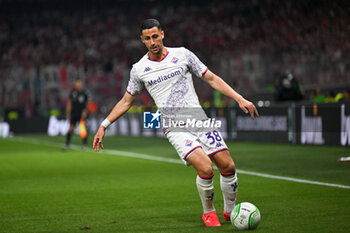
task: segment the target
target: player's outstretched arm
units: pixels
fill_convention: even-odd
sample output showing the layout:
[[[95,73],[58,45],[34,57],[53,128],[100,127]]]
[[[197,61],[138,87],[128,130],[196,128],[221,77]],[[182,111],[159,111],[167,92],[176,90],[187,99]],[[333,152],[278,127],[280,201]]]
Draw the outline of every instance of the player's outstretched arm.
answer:
[[[115,121],[128,111],[137,97],[137,95],[130,95],[130,94],[126,92],[122,99],[116,104],[110,113],[107,117],[105,121],[109,122],[109,124],[113,123]],[[95,135],[93,142],[93,148],[97,153],[101,147],[103,150],[103,139],[105,135],[105,131],[107,126],[101,124],[96,134]]]
[[[248,114],[248,112],[253,120],[255,115],[259,116],[259,114],[254,104],[244,98],[230,87],[225,81],[215,74],[209,70],[202,77],[209,85],[223,94],[233,99],[238,103],[240,108],[247,114]]]

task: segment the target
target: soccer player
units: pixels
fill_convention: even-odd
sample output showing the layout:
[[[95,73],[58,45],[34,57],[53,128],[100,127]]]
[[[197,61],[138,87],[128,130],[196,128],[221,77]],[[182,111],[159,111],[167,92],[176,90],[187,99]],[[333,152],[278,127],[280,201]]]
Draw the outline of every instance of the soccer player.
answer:
[[[236,92],[218,76],[213,73],[190,51],[185,48],[172,48],[163,46],[164,33],[159,22],[154,19],[146,19],[140,27],[141,40],[149,51],[138,62],[134,64],[130,72],[130,80],[125,94],[100,126],[94,138],[93,147],[96,152],[103,147],[103,138],[107,127],[128,111],[144,86],[150,93],[162,115],[162,121],[180,120],[189,115],[197,121],[203,121],[208,119],[200,105],[193,85],[192,74],[202,79],[215,89],[236,101],[242,110],[253,118],[258,113],[254,105]],[[196,127],[183,128],[181,124],[172,127],[163,128],[164,132],[170,143],[174,146],[183,162],[187,165],[192,165],[197,171],[196,183],[203,208],[202,218],[206,226],[220,226],[213,202],[214,196],[213,175],[213,162],[220,171],[220,183],[224,200],[223,218],[228,221],[235,204],[237,189],[237,179],[235,166],[227,147],[219,131],[213,127],[206,128]]]
[[[88,93],[87,91],[83,89],[83,83],[81,80],[77,80],[74,85],[74,89],[70,92],[69,99],[66,106],[66,119],[70,121],[70,125],[69,130],[66,136],[66,140],[65,145],[63,148],[64,151],[68,150],[70,145],[71,137],[72,134],[76,124],[78,122],[82,119],[85,119],[87,116],[87,108],[89,97]],[[87,136],[83,138],[83,149],[87,149]]]

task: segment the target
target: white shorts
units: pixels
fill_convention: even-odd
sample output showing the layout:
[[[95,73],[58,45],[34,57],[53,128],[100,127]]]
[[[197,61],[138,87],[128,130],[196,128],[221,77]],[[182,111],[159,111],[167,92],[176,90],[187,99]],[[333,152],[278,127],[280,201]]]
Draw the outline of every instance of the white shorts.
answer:
[[[202,148],[207,155],[211,156],[219,152],[224,150],[228,150],[227,146],[224,140],[219,131],[215,128],[207,128],[191,129],[191,131],[184,128],[178,128],[170,130],[165,134],[169,141],[173,146],[176,150],[182,161],[188,166],[191,164],[186,160],[191,154],[194,151],[199,148]]]

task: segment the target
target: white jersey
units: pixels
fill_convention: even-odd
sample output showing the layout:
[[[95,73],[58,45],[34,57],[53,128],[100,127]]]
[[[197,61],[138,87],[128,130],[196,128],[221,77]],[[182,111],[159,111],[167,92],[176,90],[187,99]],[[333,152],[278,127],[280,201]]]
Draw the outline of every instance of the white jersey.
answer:
[[[130,80],[127,88],[127,92],[132,95],[138,94],[145,86],[162,114],[163,120],[169,118],[178,120],[182,118],[188,118],[188,113],[192,119],[193,118],[200,120],[208,119],[200,105],[198,98],[193,85],[192,74],[198,77],[202,77],[207,72],[208,68],[199,60],[197,56],[187,49],[182,47],[178,48],[167,48],[168,53],[162,60],[158,61],[151,60],[146,53],[138,62],[134,64],[130,72]]]

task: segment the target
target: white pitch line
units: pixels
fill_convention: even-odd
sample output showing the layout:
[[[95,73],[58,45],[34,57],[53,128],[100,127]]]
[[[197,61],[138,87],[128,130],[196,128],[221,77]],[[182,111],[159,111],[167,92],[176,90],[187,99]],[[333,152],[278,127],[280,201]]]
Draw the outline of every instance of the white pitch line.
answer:
[[[248,171],[236,169],[238,173],[250,175],[262,177],[274,179],[283,180],[300,183],[312,184],[324,186],[334,187],[346,189],[350,189],[350,186],[346,185],[337,184],[331,183],[321,182],[309,180],[295,178],[289,177],[280,176],[267,174],[263,173]]]
[[[282,176],[272,175],[264,173],[248,171],[245,170],[237,169],[237,173],[255,176],[273,179],[282,180],[300,183],[311,184],[323,186],[333,187],[345,189],[350,189],[350,186],[338,184],[322,182],[295,178]],[[100,152],[104,153],[117,156],[146,159],[147,160],[158,161],[176,164],[184,164],[178,159],[167,158],[150,155],[144,154],[125,151],[106,149],[104,149]],[[42,140],[35,139],[31,138],[18,137],[9,139],[12,140],[30,143],[35,144],[43,144],[49,146],[62,147],[63,144]],[[75,145],[71,145],[70,148],[76,150],[81,150],[81,146]],[[88,152],[95,153],[92,151],[86,151]]]

